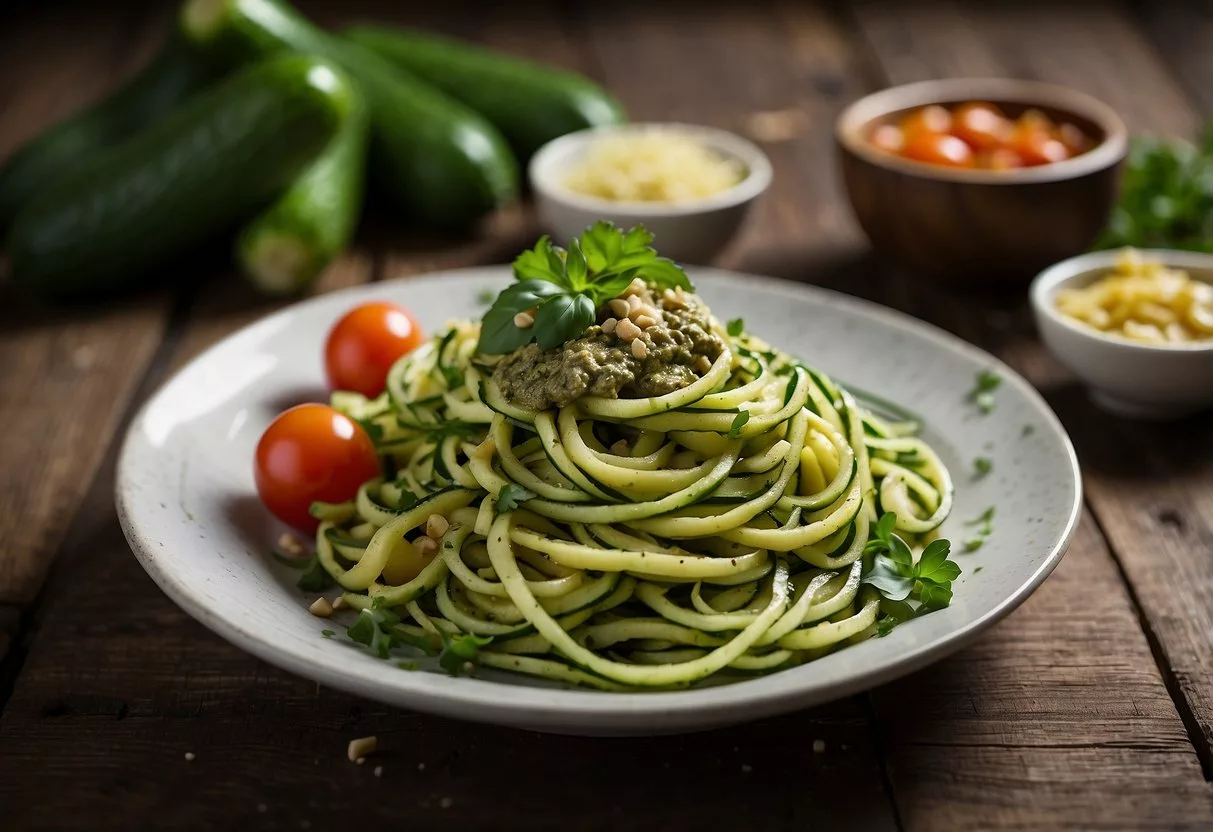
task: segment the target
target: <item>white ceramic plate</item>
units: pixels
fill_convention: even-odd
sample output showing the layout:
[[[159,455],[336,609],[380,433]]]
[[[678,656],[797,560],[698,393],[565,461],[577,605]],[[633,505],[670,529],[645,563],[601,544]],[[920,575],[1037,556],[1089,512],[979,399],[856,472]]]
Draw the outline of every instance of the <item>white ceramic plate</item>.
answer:
[[[117,508],[127,538],[148,573],[181,608],[229,641],[275,665],[331,686],[403,707],[462,718],[556,732],[588,734],[636,734],[686,731],[756,719],[840,697],[899,677],[956,650],[1020,604],[1056,566],[1076,526],[1081,501],[1080,474],[1071,444],[1057,419],[1030,385],[991,356],[937,329],[874,305],[830,292],[763,278],[705,269],[691,271],[701,293],[721,318],[745,317],[748,328],[845,382],[906,405],[926,417],[925,435],[950,467],[957,482],[956,508],[942,531],[958,543],[972,535],[963,524],[995,505],[994,533],[977,553],[955,555],[963,569],[950,607],[798,668],[732,684],[675,692],[609,693],[558,688],[510,674],[483,671],[477,679],[402,670],[367,653],[344,638],[322,639],[325,623],[306,612],[308,600],[293,586],[298,574],[267,555],[280,530],[256,501],[251,462],[257,438],[276,413],[297,402],[324,397],[320,349],[329,326],[353,304],[374,298],[406,303],[430,332],[451,318],[481,315],[478,294],[509,282],[508,268],[491,266],[373,285],[316,298],[279,312],[227,338],[185,367],[141,409],[127,436],[118,471]],[[990,368],[1003,376],[994,411],[983,416],[965,399],[979,371]],[[994,461],[991,474],[974,481],[973,460],[981,455]]]

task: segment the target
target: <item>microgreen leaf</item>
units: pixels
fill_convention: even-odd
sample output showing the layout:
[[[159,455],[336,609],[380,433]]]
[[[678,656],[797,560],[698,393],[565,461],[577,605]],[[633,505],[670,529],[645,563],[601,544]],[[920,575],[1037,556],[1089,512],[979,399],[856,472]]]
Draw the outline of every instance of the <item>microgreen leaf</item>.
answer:
[[[992,460],[986,457],[977,457],[973,462],[975,474],[975,478],[980,478],[985,476],[992,470],[993,466]]]
[[[500,489],[497,498],[497,512],[502,513],[507,513],[517,509],[520,504],[535,497],[535,493],[518,484],[508,483]]]
[[[306,570],[297,581],[297,587],[306,592],[322,592],[332,587],[334,582],[331,576],[315,556]]]
[[[439,657],[439,665],[453,676],[458,676],[467,670],[469,664],[474,665],[478,662],[480,648],[486,646],[492,642],[492,637],[486,637],[473,634],[464,634],[453,636],[443,632],[442,636],[444,645]]]
[[[744,320],[741,318],[737,318],[729,321],[726,328],[728,335],[735,337],[740,336],[744,330]]]
[[[995,401],[993,391],[999,387],[1002,381],[1001,375],[989,369],[984,369],[977,374],[974,388],[968,393],[968,399],[975,404],[982,413],[989,413],[994,409]]]
[[[562,287],[568,286],[564,278],[563,264],[546,234],[538,240],[533,248],[518,255],[513,264],[513,269],[516,279],[523,281],[529,280],[549,282]]]
[[[975,537],[969,539],[964,542],[964,553],[970,553],[976,551],[981,548],[985,541],[985,539],[981,537]]]
[[[370,609],[361,610],[358,619],[347,630],[347,636],[352,640],[367,647],[369,651],[382,659],[386,659],[395,643],[391,630],[400,620],[398,616],[385,607],[374,606]]]
[[[579,240],[575,238],[571,241],[565,261],[565,266],[567,281],[572,289],[579,291],[585,288],[589,272],[587,262],[581,248]]]
[[[498,293],[492,289],[486,288],[481,288],[476,295],[476,302],[481,305],[489,305],[493,303]]]
[[[735,417],[727,434],[728,438],[733,439],[738,438],[741,430],[747,423],[750,417],[749,411],[741,410]]]
[[[920,582],[915,586],[920,604],[919,614],[938,610],[949,606],[953,594],[950,583],[946,584],[939,584],[924,582]]]
[[[961,570],[956,563],[948,559],[951,545],[949,541],[942,539],[938,539],[928,544],[921,556],[915,570],[917,575],[920,579],[938,584],[949,583],[959,577]]]
[[[336,634],[333,630],[325,628],[320,631],[323,638],[330,639]]]

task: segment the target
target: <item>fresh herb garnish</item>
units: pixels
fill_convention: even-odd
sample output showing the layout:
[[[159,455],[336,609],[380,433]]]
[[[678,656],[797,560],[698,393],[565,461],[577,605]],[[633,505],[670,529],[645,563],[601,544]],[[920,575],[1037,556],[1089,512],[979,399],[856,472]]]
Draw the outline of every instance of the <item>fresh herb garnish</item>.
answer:
[[[1198,145],[1176,139],[1138,138],[1132,143],[1121,179],[1118,203],[1107,227],[1094,247],[1103,249],[1130,246],[1145,248],[1173,248],[1213,252],[1213,124],[1209,124]]]
[[[684,271],[671,260],[660,257],[650,245],[654,236],[640,225],[624,233],[609,222],[599,221],[570,243],[567,251],[553,245],[548,237],[542,237],[533,248],[520,254],[513,263],[513,271],[517,282],[500,293],[484,317],[477,353],[505,354],[535,340],[542,349],[550,349],[578,336],[594,322],[596,311],[601,304],[620,295],[637,276],[659,289],[679,287],[688,290],[694,289]],[[534,311],[533,324],[525,328],[516,326],[515,317],[520,313]]]
[[[494,290],[489,288],[481,288],[476,295],[476,300],[479,305],[491,305],[498,293]]]
[[[728,439],[733,439],[738,438],[741,430],[748,422],[750,418],[750,411],[742,410],[735,417],[727,434]]]
[[[469,666],[473,666],[478,663],[480,648],[488,645],[493,641],[492,637],[479,636],[474,634],[463,634],[456,636],[452,636],[444,632],[442,636],[444,645],[439,657],[439,665],[453,676],[458,676],[469,670]]]
[[[332,587],[334,582],[331,576],[325,569],[317,557],[313,557],[308,566],[297,582],[297,587],[306,592],[322,592]]]
[[[964,553],[971,553],[981,548],[985,541],[984,537],[979,536],[966,540],[964,543]]]
[[[322,636],[327,639],[331,639],[336,634],[333,630],[325,628],[320,631]]]
[[[986,457],[979,457],[974,459],[973,463],[975,474],[975,478],[980,478],[985,476],[990,473],[993,467],[993,461]]]
[[[727,324],[726,329],[729,336],[734,337],[740,336],[744,330],[744,320],[741,318],[731,319]]]
[[[1031,424],[1025,424],[1021,431],[1021,437],[1025,438],[1031,435],[1035,432],[1035,426]]]
[[[917,615],[925,614],[948,606],[952,597],[951,583],[962,573],[960,567],[949,559],[951,543],[944,539],[937,539],[927,544],[916,564],[910,546],[894,531],[896,516],[892,513],[885,513],[872,528],[873,538],[865,546],[865,554],[872,556],[871,564],[861,582],[875,588],[881,595],[881,615],[877,622],[877,633],[884,636],[899,623]]]
[[[1002,376],[986,368],[977,374],[975,386],[968,395],[968,399],[975,404],[982,413],[990,413],[994,408],[995,403],[993,392],[1002,383]]]
[[[312,563],[312,558],[290,556],[282,553],[276,550],[271,550],[270,554],[277,562],[289,568],[297,570],[308,568]]]
[[[507,513],[515,510],[522,503],[535,497],[535,493],[518,484],[508,483],[500,489],[497,498],[497,512],[502,513]]]
[[[369,651],[382,659],[388,659],[391,648],[398,645],[391,629],[400,623],[400,617],[385,607],[376,605],[360,611],[359,616],[355,623],[347,629],[347,636],[352,640],[367,647]]]
[[[400,670],[414,671],[418,669],[417,661],[407,660],[396,661],[396,665]]]
[[[990,505],[983,513],[973,520],[965,521],[965,526],[978,526],[979,528],[977,533],[983,536],[989,536],[992,532],[992,523],[995,513],[995,507]]]

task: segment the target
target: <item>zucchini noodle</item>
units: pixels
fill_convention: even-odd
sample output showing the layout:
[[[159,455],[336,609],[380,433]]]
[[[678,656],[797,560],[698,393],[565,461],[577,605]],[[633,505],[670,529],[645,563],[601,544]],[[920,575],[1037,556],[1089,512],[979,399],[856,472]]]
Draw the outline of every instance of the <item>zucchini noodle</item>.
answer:
[[[458,633],[481,637],[478,664],[599,690],[673,689],[704,680],[751,676],[798,665],[875,634],[880,595],[862,582],[866,546],[878,516],[891,511],[897,532],[922,543],[944,521],[952,505],[952,484],[945,466],[908,420],[886,419],[889,407],[867,410],[827,376],[746,334],[729,335],[713,321],[725,348],[693,383],[662,396],[615,399],[587,396],[544,412],[509,403],[493,380],[494,360],[476,355],[479,325],[458,322],[394,365],[384,394],[374,399],[338,392],[332,404],[367,427],[383,459],[383,476],[365,483],[350,504],[319,506],[318,559],[356,610],[387,606],[400,617],[403,631],[435,644]]]

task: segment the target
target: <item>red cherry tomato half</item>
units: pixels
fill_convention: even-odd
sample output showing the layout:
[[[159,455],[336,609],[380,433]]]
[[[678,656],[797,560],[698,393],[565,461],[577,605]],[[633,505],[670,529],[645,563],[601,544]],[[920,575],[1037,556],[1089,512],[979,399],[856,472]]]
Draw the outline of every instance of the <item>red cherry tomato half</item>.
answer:
[[[319,523],[307,512],[312,501],[341,502],[353,498],[362,483],[380,474],[380,465],[372,440],[360,425],[331,407],[319,404],[303,404],[283,412],[267,427],[256,447],[254,470],[256,487],[261,500],[269,511],[283,521],[302,530],[313,531]]]
[[[396,360],[415,349],[423,339],[421,329],[409,312],[401,306],[386,302],[370,302],[354,308],[336,323],[328,335],[325,347],[325,364],[328,380],[332,388],[357,392],[369,397],[376,396],[383,391],[389,370]]]
[[[974,155],[972,149],[962,140],[952,135],[928,133],[919,133],[908,137],[902,155],[906,158],[937,165],[955,167],[974,167]]]
[[[951,133],[964,141],[977,151],[993,150],[1006,143],[1012,132],[1012,125],[994,105],[976,102],[963,105],[954,111]]]

